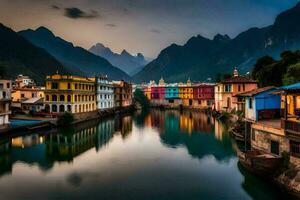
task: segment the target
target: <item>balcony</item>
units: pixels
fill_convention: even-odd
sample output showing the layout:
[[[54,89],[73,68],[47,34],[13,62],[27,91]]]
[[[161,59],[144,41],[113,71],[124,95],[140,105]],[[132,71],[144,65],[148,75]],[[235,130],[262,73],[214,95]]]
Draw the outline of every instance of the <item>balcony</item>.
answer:
[[[290,119],[285,120],[287,119],[282,119],[281,122],[281,126],[284,130],[285,128],[286,135],[294,137],[300,137],[300,120],[297,120],[297,118],[288,118]]]

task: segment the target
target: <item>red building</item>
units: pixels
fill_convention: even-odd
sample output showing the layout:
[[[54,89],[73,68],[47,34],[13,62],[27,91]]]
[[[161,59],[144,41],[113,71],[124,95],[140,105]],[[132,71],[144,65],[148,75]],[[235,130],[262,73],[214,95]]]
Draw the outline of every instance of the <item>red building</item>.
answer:
[[[151,100],[164,100],[165,98],[165,86],[155,86],[151,87]]]
[[[206,108],[211,107],[214,101],[214,86],[213,84],[205,83],[201,83],[199,84],[194,84],[193,87],[193,107],[198,108]]]

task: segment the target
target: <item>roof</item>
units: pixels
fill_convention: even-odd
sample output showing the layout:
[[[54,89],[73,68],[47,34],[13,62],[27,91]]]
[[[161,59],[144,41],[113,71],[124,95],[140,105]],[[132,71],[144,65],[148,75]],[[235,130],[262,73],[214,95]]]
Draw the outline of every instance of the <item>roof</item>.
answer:
[[[268,91],[272,89],[276,89],[276,87],[272,86],[267,86],[269,87],[265,87],[251,90],[252,91],[244,92],[240,93],[234,96],[248,97],[251,97],[264,92]]]
[[[280,89],[286,90],[295,89],[300,89],[300,82],[297,83],[285,86],[280,87]]]
[[[26,100],[21,103],[26,104],[32,104],[38,103],[42,102],[40,100],[43,98],[39,97],[34,97],[36,98],[31,98]]]
[[[252,79],[248,77],[242,76],[235,76],[237,77],[233,77],[225,80],[220,83],[258,83],[257,81]]]

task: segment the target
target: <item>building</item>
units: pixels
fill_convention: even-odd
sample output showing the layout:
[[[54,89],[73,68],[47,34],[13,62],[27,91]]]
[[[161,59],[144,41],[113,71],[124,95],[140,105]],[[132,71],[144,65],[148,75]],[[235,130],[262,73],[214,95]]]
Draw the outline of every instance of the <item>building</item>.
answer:
[[[272,93],[277,90],[277,88],[270,86],[266,87],[252,90],[248,92],[238,94],[237,96],[240,97],[244,98],[245,106],[245,119],[249,121],[256,122],[260,120],[262,120],[280,118],[280,95]]]
[[[10,109],[11,97],[12,81],[8,80],[0,80],[0,128],[9,124],[9,116],[11,113]]]
[[[190,79],[188,79],[186,84],[179,84],[179,97],[182,101],[182,105],[185,106],[192,106],[193,104],[193,87],[191,82]]]
[[[240,93],[250,91],[257,88],[258,84],[258,82],[248,77],[242,76],[239,75],[237,69],[235,69],[233,75],[233,77],[225,80],[215,85],[215,109],[218,111],[225,111],[229,112],[234,109],[237,110],[243,111],[244,107],[244,103],[242,99],[238,98],[236,95]]]
[[[15,83],[14,87],[19,88],[27,87],[31,87],[35,86],[35,84],[34,80],[29,77],[30,76],[25,76],[21,74],[20,74],[15,81]]]
[[[163,78],[162,77],[159,81],[159,84],[151,87],[151,103],[157,105],[163,105],[165,100],[165,83]]]
[[[45,108],[45,112],[58,113],[62,113],[66,111],[73,113],[80,113],[93,111],[97,110],[96,97],[95,78],[79,77],[80,76],[62,75],[57,74],[51,75],[46,77],[45,102],[44,100]]]
[[[214,84],[206,83],[202,83],[198,84],[194,84],[193,87],[193,108],[205,109],[206,108],[211,108],[214,102]]]
[[[132,84],[123,80],[119,81],[113,81],[114,93],[114,106],[117,107],[126,107],[132,105]]]
[[[114,107],[114,90],[112,82],[109,82],[107,76],[101,76],[96,78],[96,82],[97,92],[96,91],[97,97],[97,109],[101,110],[110,109]]]

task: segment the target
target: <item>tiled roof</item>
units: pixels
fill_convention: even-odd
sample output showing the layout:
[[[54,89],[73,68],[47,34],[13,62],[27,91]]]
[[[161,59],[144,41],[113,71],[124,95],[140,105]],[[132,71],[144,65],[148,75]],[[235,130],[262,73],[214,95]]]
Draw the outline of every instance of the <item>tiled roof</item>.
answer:
[[[247,77],[241,76],[238,76],[234,77],[227,79],[221,82],[224,83],[257,83],[257,81]]]
[[[267,86],[269,87],[265,87],[251,90],[252,91],[244,92],[240,93],[234,96],[248,97],[251,97],[261,93],[264,92],[268,91],[269,90],[277,88],[273,86]]]

